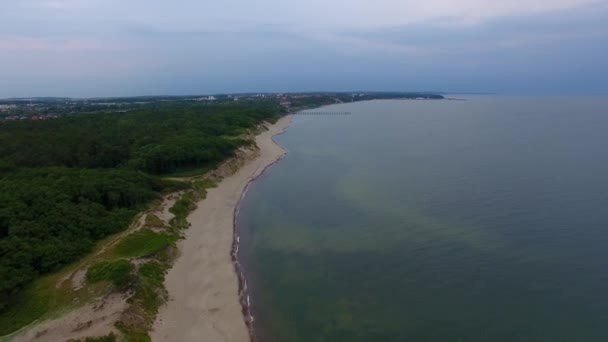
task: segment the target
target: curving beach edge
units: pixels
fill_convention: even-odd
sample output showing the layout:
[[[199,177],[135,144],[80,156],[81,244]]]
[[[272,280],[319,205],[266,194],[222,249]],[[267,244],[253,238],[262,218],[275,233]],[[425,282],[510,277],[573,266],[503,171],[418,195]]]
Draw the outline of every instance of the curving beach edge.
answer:
[[[216,188],[209,189],[206,197],[188,217],[191,227],[185,231],[185,239],[181,240],[178,245],[180,255],[166,276],[165,285],[169,294],[169,299],[166,305],[161,308],[150,335],[153,341],[249,341],[253,339],[246,287],[236,256],[238,249],[238,237],[234,228],[239,203],[249,183],[256,179],[271,165],[277,163],[287,152],[273,140],[274,136],[283,133],[291,123],[291,114],[281,118],[254,138],[260,152],[254,159],[248,160],[232,175],[223,179]]]

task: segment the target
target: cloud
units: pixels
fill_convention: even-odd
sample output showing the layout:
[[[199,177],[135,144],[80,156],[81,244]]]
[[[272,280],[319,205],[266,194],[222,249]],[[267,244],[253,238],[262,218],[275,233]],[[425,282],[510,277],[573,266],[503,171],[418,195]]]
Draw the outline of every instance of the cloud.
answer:
[[[0,35],[0,50],[7,52],[11,51],[15,51],[64,52],[104,51],[118,51],[122,49],[111,43],[95,40],[74,38],[64,39],[57,39],[41,38],[24,36]]]
[[[87,91],[87,95],[184,92],[341,89],[377,89],[381,90],[462,88],[492,91],[520,89],[523,83],[530,89],[566,89],[571,78],[591,89],[608,75],[603,59],[608,59],[608,0],[375,0],[256,0],[230,0],[218,1],[178,0],[167,2],[136,0],[0,0],[0,70],[3,80],[0,96],[47,94],[54,90],[62,95]],[[53,88],[43,87],[52,82]]]
[[[332,32],[355,29],[374,29],[440,20],[444,18],[458,18],[459,23],[479,23],[499,17],[537,14],[560,10],[567,10],[607,2],[600,0],[445,0],[332,0],[259,0],[255,1],[235,0],[214,1],[176,0],[169,2],[154,2],[142,0],[22,0],[4,2],[0,7],[6,14],[18,10],[22,16],[42,19],[42,24],[54,22],[48,15],[65,20],[65,24],[78,23],[78,27],[71,27],[75,30],[102,22],[112,22],[118,25],[129,25],[154,26],[160,29],[173,31],[178,30],[189,31],[204,30],[217,31],[254,29],[268,26],[287,30],[313,32]]]
[[[565,41],[588,37],[594,37],[598,39],[606,39],[608,35],[608,6],[601,5],[579,7],[575,9],[559,10],[537,14],[530,14],[514,16],[503,16],[475,24],[461,25],[465,18],[453,17],[441,18],[437,20],[406,25],[367,30],[354,30],[342,32],[344,35],[376,42],[381,42],[410,47],[414,46],[441,49],[458,47],[465,48],[477,47],[486,49],[525,46],[541,43]]]
[[[70,10],[74,11],[81,10],[88,8],[93,8],[101,3],[97,0],[21,0],[17,6],[24,9],[33,10],[58,10],[63,11]]]

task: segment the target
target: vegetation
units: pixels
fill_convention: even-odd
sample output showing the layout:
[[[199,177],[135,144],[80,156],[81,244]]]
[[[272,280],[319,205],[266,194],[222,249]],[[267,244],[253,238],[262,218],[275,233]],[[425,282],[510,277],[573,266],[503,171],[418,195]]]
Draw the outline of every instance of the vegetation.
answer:
[[[443,99],[444,97],[440,95],[428,93],[409,93],[387,92],[369,92],[367,93],[358,93],[354,94],[348,93],[317,93],[305,94],[297,96],[293,96],[289,98],[292,109],[297,110],[308,108],[317,107],[338,103],[364,101],[378,99],[416,99],[420,98],[425,99]]]
[[[190,211],[196,208],[196,200],[194,192],[188,192],[180,197],[176,202],[172,208],[170,208],[170,212],[176,216],[174,217],[181,218],[185,218]]]
[[[151,339],[149,335],[147,330],[138,330],[132,326],[128,326],[123,323],[119,321],[116,325],[116,328],[125,336],[125,341],[130,342],[151,342]]]
[[[157,216],[153,214],[147,214],[145,218],[145,226],[151,228],[163,228],[165,227],[165,223]]]
[[[167,301],[168,294],[164,286],[165,275],[170,267],[173,255],[172,244],[169,244],[154,253],[154,256],[141,265],[131,288],[133,295],[128,299],[129,307],[121,320],[117,322],[116,326],[126,337],[128,341],[150,341],[148,332],[160,307]],[[216,185],[208,180],[194,180],[192,184],[192,188],[181,196],[169,210],[176,216],[171,220],[170,226],[166,227],[163,235],[168,236],[170,240],[179,238],[182,229],[187,228],[186,218],[190,212],[196,208],[196,202],[205,197],[207,189]],[[148,216],[146,220],[146,227],[153,225],[158,226],[157,218]]]
[[[0,179],[0,280],[0,310],[5,309],[14,300],[17,293],[39,275],[55,271],[79,257],[91,251],[96,241],[125,228],[142,205],[155,198],[157,191],[163,191],[161,184],[143,173],[129,170],[79,170],[63,168],[43,168],[41,169],[21,169],[6,175]]]
[[[139,278],[139,282],[134,295],[128,300],[131,304],[135,303],[143,309],[144,315],[148,320],[153,320],[160,307],[166,299],[166,293],[163,286],[165,275],[169,265],[165,263],[157,261],[153,261],[142,265],[138,274]]]
[[[74,101],[66,99],[40,99],[41,107],[19,106],[13,114],[61,113],[61,119],[38,121],[3,121],[0,125],[0,280],[0,336],[13,332],[53,310],[85,302],[111,288],[130,289],[129,309],[126,315],[139,318],[134,320],[121,319],[116,327],[131,341],[150,341],[147,333],[157,312],[168,296],[163,286],[164,276],[170,265],[173,245],[180,235],[180,231],[188,226],[187,215],[206,194],[206,190],[214,185],[207,181],[168,181],[167,176],[199,174],[216,166],[233,155],[236,149],[251,143],[244,136],[247,131],[263,121],[274,121],[286,111],[276,99],[245,97],[237,102],[228,96],[218,97],[217,103],[209,103],[159,98],[121,99],[114,109],[106,112],[107,100]],[[168,227],[157,217],[150,214],[145,217],[143,229],[132,233],[117,242],[106,243],[107,250],[97,247],[95,255],[91,254],[100,240],[109,239],[129,226],[138,213],[147,207],[162,194],[182,190],[182,195],[170,210],[175,216]],[[340,94],[291,97],[292,106],[296,108],[371,98]],[[86,264],[92,263],[85,276],[88,286],[76,290],[65,283],[79,266],[72,263],[84,257]],[[109,335],[85,341],[113,341],[117,336]],[[145,258],[138,261],[139,269],[131,261],[135,258]]]
[[[77,268],[70,266],[64,270],[43,276],[26,286],[24,290],[18,292],[10,301],[16,305],[10,305],[0,313],[0,336],[13,332],[37,319],[49,311],[75,306],[85,303],[98,296],[107,292],[108,283],[104,282],[93,284],[76,289],[72,287],[72,283],[68,281],[70,276]]]
[[[115,113],[69,117],[45,122],[8,122],[0,127],[0,155],[6,167],[34,167],[63,166],[73,168],[127,168],[160,175],[183,170],[213,165],[232,155],[233,150],[247,141],[233,138],[263,120],[274,118],[283,110],[273,102],[257,101],[248,103],[210,105],[194,103],[161,103],[149,108],[133,110],[127,113]]]
[[[33,281],[62,268],[92,251],[97,241],[125,229],[137,214],[163,193],[192,188],[190,183],[164,180],[161,176],[182,170],[211,167],[231,156],[238,147],[248,143],[240,135],[264,120],[273,120],[284,111],[274,102],[260,100],[252,102],[226,103],[216,105],[188,102],[157,103],[125,113],[112,113],[76,116],[41,122],[4,122],[0,127],[0,280],[0,335],[4,335],[38,318],[57,303],[54,295]],[[164,250],[176,240],[176,236],[145,229],[128,236],[111,250],[115,259],[149,256]],[[112,261],[94,266],[86,278],[91,282],[106,280],[119,287],[128,285],[126,261]],[[56,284],[44,284],[51,290]]]
[[[95,337],[87,337],[83,339],[71,339],[66,342],[113,342],[117,341],[117,337],[113,332],[105,336]]]
[[[196,208],[196,203],[206,197],[207,189],[217,186],[214,183],[208,180],[198,180],[193,182],[192,186],[192,190],[187,192],[181,196],[169,210],[169,211],[176,216],[172,219],[172,226],[177,229],[184,229],[188,227],[187,217],[190,212]]]
[[[87,272],[86,277],[87,282],[92,283],[96,283],[102,281],[109,281],[118,288],[126,288],[133,280],[132,274],[133,270],[133,265],[127,260],[121,259],[114,261],[102,261],[90,267]]]
[[[150,229],[143,229],[131,234],[117,244],[114,249],[114,254],[118,257],[126,258],[143,257],[149,256],[162,250],[177,239],[169,234],[155,232]]]

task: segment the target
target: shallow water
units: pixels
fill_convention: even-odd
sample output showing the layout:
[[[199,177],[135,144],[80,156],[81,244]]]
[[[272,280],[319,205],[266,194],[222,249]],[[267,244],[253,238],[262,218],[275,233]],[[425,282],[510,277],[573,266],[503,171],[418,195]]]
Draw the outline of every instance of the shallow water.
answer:
[[[376,101],[338,105],[322,108],[328,111],[351,111],[351,116],[296,116],[292,127],[276,139],[290,154],[251,186],[241,206],[237,225],[242,238],[240,255],[250,284],[256,331],[261,341],[608,341],[608,121],[608,98],[491,97],[481,96],[462,101]]]

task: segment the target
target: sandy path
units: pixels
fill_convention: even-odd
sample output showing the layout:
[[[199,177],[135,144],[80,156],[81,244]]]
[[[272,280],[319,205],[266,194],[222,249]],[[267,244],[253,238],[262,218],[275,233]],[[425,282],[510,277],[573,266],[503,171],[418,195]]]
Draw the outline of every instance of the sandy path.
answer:
[[[287,115],[256,137],[256,142],[260,149],[260,156],[247,162],[233,175],[222,180],[217,187],[209,190],[207,196],[190,215],[188,219],[192,226],[186,231],[185,238],[179,244],[180,256],[167,275],[165,283],[170,296],[169,302],[160,311],[151,333],[152,341],[211,341],[215,342],[228,341],[250,341],[249,335],[244,320],[238,294],[238,278],[231,260],[231,249],[233,241],[233,215],[242,193],[249,182],[263,172],[264,169],[284,155],[285,151],[272,140],[273,136],[282,132],[290,125],[291,117]]]

